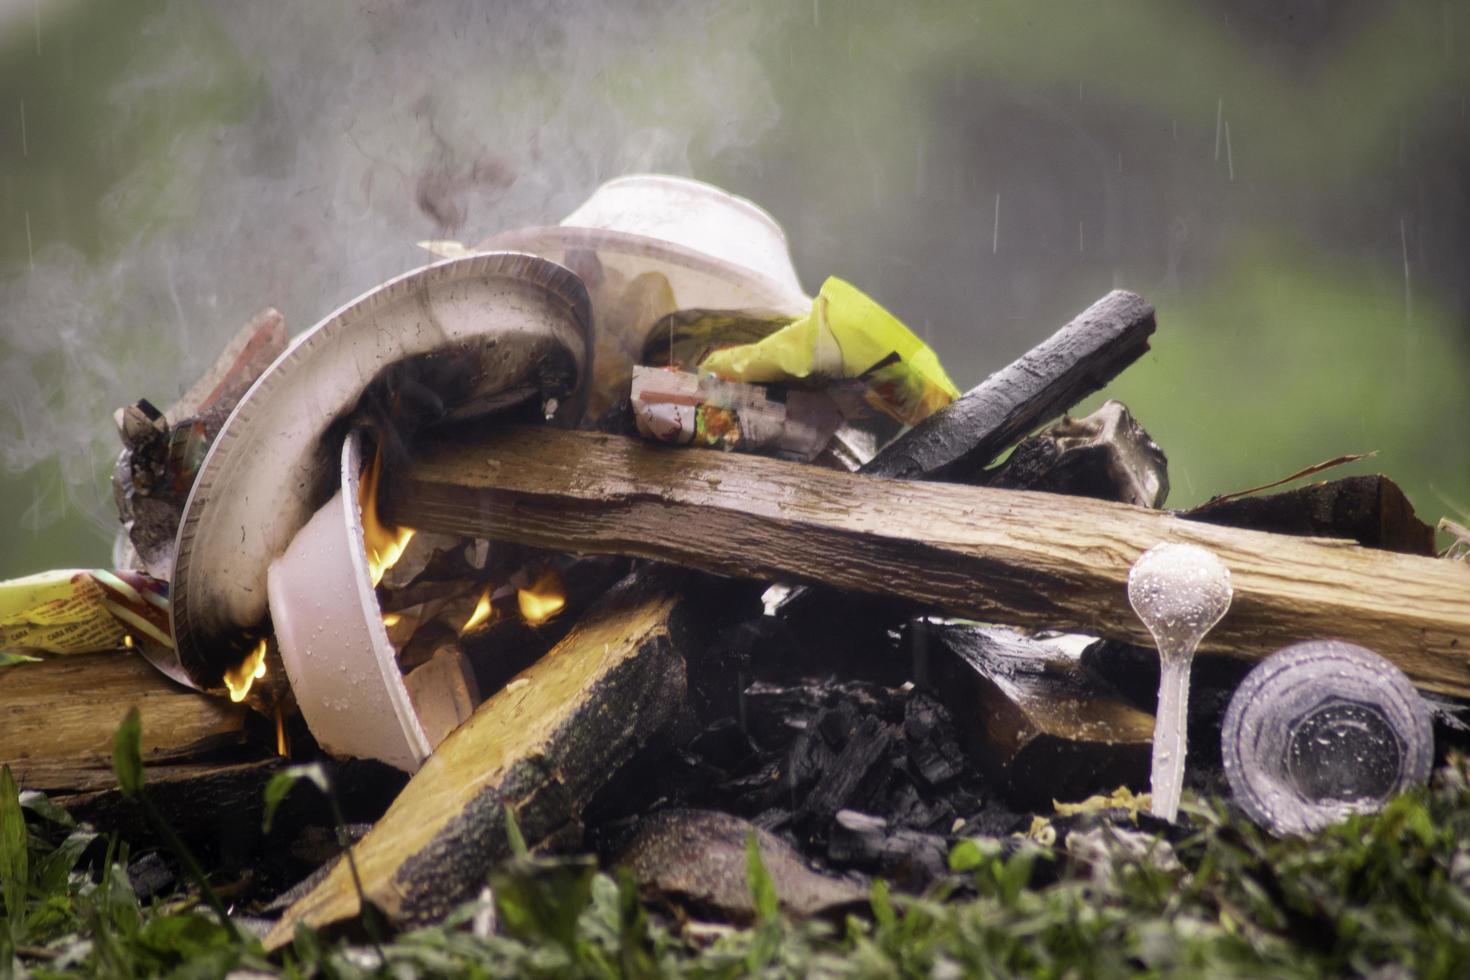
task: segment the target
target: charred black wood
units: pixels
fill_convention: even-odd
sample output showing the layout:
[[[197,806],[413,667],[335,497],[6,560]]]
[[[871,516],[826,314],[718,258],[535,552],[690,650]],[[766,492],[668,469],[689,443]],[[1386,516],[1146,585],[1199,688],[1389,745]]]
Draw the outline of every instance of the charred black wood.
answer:
[[[931,627],[931,655],[935,689],[950,708],[965,746],[1018,806],[1045,810],[1053,799],[1075,800],[1125,784],[1137,790],[1146,789],[1154,719],[1125,700],[1105,679],[1088,671],[1078,658],[1048,643],[1002,628],[955,624]]]
[[[1207,502],[1179,516],[1208,523],[1303,536],[1347,538],[1365,546],[1416,555],[1435,556],[1434,529],[1417,518],[1409,500],[1394,482],[1383,475],[1363,475],[1321,482],[1285,492]]]
[[[1086,418],[1066,418],[1042,432],[1022,440],[1006,460],[986,477],[990,487],[1032,490],[1117,501],[1149,508],[1162,507],[1169,490],[1166,455],[1121,402],[1110,400]]]
[[[1229,795],[1221,771],[1220,731],[1231,696],[1254,664],[1249,661],[1222,655],[1202,654],[1196,656],[1191,666],[1188,708],[1188,759],[1185,778],[1188,785],[1197,790],[1212,790]],[[1082,652],[1081,663],[1095,675],[1104,678],[1126,701],[1145,713],[1152,714],[1156,706],[1160,672],[1157,652],[1153,649],[1110,641],[1097,641]]]
[[[886,478],[974,481],[997,455],[1038,426],[1059,415],[1098,390],[1148,350],[1148,339],[1155,329],[1154,308],[1139,295],[1115,289],[1032,350],[884,448],[860,472]]]

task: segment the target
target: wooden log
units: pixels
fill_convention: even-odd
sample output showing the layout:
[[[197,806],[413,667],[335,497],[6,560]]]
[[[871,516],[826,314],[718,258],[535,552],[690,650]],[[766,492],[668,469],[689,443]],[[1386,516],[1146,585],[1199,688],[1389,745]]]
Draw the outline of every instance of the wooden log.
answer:
[[[10,765],[20,786],[61,795],[108,789],[116,786],[111,761],[113,733],[131,708],[138,707],[142,722],[144,762],[149,766],[149,781],[184,781],[217,770],[217,762],[198,762],[205,756],[245,744],[248,708],[175,685],[133,651],[71,655],[7,667],[0,674],[0,761]]]
[[[1108,682],[1086,670],[1076,657],[1068,657],[1049,644],[1003,628],[947,625],[930,627],[930,650],[936,690],[950,709],[967,750],[1005,789],[1014,806],[1045,810],[1053,800],[1075,800],[1125,784],[1138,791],[1147,791],[1154,717],[1132,706]]]
[[[592,796],[651,739],[671,732],[687,720],[687,679],[683,655],[690,639],[678,598],[651,575],[627,578],[584,616],[559,645],[486,702],[440,745],[354,852],[366,896],[397,925],[414,925],[436,920],[478,892],[492,866],[509,856],[505,813],[512,810],[527,842],[534,847],[581,843],[580,812]],[[313,890],[290,907],[265,941],[273,949],[291,941],[297,921],[322,927],[358,916],[361,907],[346,863],[341,861]]]
[[[865,474],[889,478],[975,481],[995,456],[1033,430],[1097,391],[1149,349],[1148,339],[1155,329],[1154,307],[1137,294],[1115,289],[1033,349],[885,447],[860,470]]]
[[[1294,537],[1214,526],[1112,502],[1031,492],[871,478],[764,458],[654,446],[617,436],[534,427],[512,428],[425,445],[417,463],[395,474],[387,491],[390,520],[410,527],[510,540],[558,550],[628,554],[744,577],[813,579],[857,591],[897,595],[973,618],[1033,628],[1060,628],[1144,644],[1151,641],[1126,601],[1129,566],[1147,549],[1165,540],[1192,543],[1214,550],[1232,571],[1235,599],[1229,614],[1205,640],[1205,649],[1258,658],[1297,640],[1333,635],[1367,646],[1399,665],[1422,688],[1470,697],[1470,565],[1367,549],[1343,541]]]

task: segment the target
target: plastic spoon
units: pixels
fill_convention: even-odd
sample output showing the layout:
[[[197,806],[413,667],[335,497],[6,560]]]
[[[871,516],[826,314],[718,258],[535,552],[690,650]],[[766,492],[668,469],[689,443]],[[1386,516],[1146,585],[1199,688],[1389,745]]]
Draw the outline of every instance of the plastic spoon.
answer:
[[[1133,609],[1152,635],[1159,652],[1161,671],[1154,735],[1151,779],[1153,815],[1172,821],[1177,817],[1187,745],[1187,700],[1191,662],[1200,640],[1219,622],[1231,604],[1232,592],[1229,569],[1211,552],[1195,545],[1164,543],[1145,552],[1130,569],[1128,592]]]

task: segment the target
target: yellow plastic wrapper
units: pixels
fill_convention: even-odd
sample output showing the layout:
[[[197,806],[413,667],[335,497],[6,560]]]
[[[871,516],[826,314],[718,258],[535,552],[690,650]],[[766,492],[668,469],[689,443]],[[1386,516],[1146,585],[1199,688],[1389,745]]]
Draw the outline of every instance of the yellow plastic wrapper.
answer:
[[[861,379],[867,383],[869,404],[907,425],[915,425],[960,394],[943,369],[935,353],[887,310],[855,287],[836,277],[829,277],[814,300],[811,313],[757,341],[715,351],[703,359],[698,367],[723,379],[751,383],[775,383],[808,380]]]
[[[172,646],[168,630],[168,603],[165,584],[138,572],[72,569],[51,571],[0,583],[0,666],[35,659],[34,653],[72,654],[113,650],[122,647],[127,637]]]

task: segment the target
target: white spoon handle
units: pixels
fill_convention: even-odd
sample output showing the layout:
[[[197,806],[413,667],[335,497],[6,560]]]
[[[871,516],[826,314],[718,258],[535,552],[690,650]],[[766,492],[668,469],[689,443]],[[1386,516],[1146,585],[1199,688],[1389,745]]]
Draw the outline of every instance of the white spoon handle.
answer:
[[[1153,815],[1172,822],[1176,819],[1181,795],[1187,742],[1187,698],[1192,657],[1169,657],[1161,663],[1161,677],[1154,732],[1152,763],[1152,798],[1151,811]]]

